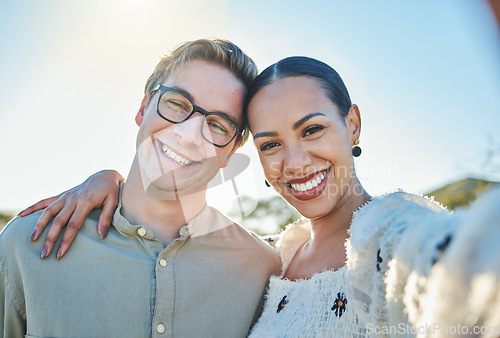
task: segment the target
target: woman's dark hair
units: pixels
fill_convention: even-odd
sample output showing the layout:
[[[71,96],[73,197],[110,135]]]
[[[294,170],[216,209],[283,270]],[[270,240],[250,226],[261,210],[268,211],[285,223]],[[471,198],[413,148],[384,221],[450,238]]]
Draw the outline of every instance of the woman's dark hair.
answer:
[[[312,58],[300,56],[294,56],[283,59],[267,68],[257,76],[250,87],[245,100],[244,109],[244,116],[245,124],[248,125],[248,106],[252,98],[264,87],[284,78],[305,76],[315,79],[323,89],[332,102],[337,105],[342,116],[347,116],[352,103],[347,89],[339,74],[330,66],[318,60]]]

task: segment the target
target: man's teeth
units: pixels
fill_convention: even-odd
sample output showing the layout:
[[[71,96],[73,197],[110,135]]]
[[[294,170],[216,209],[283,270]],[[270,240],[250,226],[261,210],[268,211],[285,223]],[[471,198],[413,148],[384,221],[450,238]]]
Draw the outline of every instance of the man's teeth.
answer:
[[[312,189],[318,186],[323,180],[326,176],[326,172],[321,173],[323,174],[318,175],[309,181],[305,183],[297,184],[290,184],[290,185],[293,190],[300,191],[307,191]]]
[[[162,148],[163,153],[168,157],[177,163],[183,166],[190,164],[191,161],[177,154],[172,150],[168,148],[164,145],[162,144],[161,148]]]

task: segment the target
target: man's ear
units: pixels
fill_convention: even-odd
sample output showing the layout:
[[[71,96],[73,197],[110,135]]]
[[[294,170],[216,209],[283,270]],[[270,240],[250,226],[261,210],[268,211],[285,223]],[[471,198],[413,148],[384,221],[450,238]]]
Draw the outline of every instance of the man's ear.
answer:
[[[359,109],[357,105],[353,104],[350,108],[348,114],[345,119],[346,120],[346,124],[348,128],[349,137],[351,142],[351,145],[354,145],[354,142],[359,139],[361,128],[361,120],[360,113]]]
[[[140,127],[142,123],[144,116],[144,112],[146,108],[147,95],[145,95],[143,99],[140,107],[138,113],[137,113],[135,118],[136,124]]]
[[[220,162],[220,168],[225,168],[227,165],[232,156],[238,148],[240,148],[242,144],[241,141],[241,135],[238,135],[233,146],[233,149],[228,153],[226,153],[226,155],[222,162],[221,164]]]

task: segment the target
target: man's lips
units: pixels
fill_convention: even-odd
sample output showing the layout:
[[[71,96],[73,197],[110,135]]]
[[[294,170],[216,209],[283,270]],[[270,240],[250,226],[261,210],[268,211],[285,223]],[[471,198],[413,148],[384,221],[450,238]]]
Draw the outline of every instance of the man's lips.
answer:
[[[195,162],[197,162],[180,155],[170,148],[168,147],[164,144],[159,141],[158,140],[158,144],[163,154],[170,159],[176,163],[182,166],[186,166]]]
[[[297,179],[290,180],[284,184],[295,191],[302,192],[310,190],[316,187],[322,183],[328,173],[328,169],[319,172],[313,173],[304,177]]]

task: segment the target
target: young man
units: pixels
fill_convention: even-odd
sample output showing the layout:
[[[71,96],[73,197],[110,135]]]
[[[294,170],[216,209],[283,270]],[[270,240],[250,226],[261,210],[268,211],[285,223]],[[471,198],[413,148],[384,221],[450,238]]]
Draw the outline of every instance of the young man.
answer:
[[[35,225],[40,213],[13,220],[0,235],[0,318],[2,337],[47,336],[104,337],[244,337],[259,314],[263,293],[270,275],[280,273],[280,260],[272,249],[215,210],[206,206],[206,186],[220,168],[225,166],[236,149],[244,143],[246,130],[242,130],[242,106],[247,87],[257,73],[253,63],[235,44],[220,40],[199,40],[183,44],[170,55],[162,59],[147,82],[145,96],[135,119],[139,127],[135,156],[128,178],[122,186],[119,204],[106,240],[100,240],[95,230],[100,210],[94,210],[87,218],[70,251],[60,260],[40,260],[41,242],[23,244]]]

